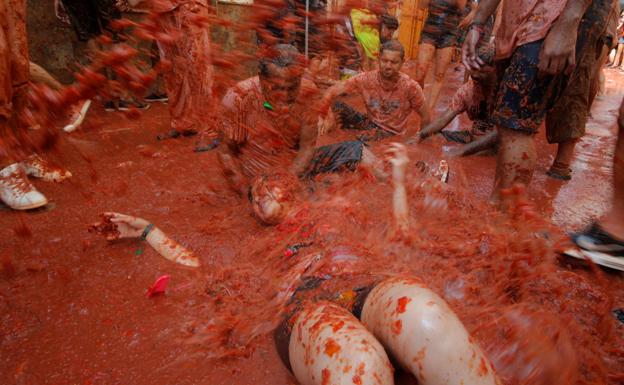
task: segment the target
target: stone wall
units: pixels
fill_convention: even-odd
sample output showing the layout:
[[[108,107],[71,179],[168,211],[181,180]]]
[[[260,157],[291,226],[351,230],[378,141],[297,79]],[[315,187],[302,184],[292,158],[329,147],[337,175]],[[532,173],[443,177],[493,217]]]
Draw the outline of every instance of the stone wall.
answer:
[[[27,25],[29,41],[30,59],[45,68],[63,83],[72,83],[72,73],[77,69],[74,52],[79,58],[84,51],[84,44],[78,41],[71,26],[63,24],[54,14],[54,0],[27,0]],[[216,26],[212,30],[213,43],[222,47],[224,51],[240,49],[246,52],[253,53],[254,31],[246,31],[239,33],[235,33],[224,27]],[[244,5],[217,3],[216,12],[220,18],[234,22],[245,19],[250,13],[251,7]],[[240,67],[232,76],[236,79],[244,78],[256,72],[256,62],[242,63]],[[140,17],[140,15],[127,15],[131,18]]]

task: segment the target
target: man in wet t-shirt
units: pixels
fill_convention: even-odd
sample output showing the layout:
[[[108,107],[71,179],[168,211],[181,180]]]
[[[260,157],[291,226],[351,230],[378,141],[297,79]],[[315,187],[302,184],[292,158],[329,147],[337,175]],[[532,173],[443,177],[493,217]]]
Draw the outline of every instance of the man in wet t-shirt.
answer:
[[[218,154],[222,167],[233,189],[243,196],[248,193],[253,178],[285,170],[299,177],[309,178],[321,173],[355,170],[359,164],[376,167],[378,161],[363,145],[362,141],[347,141],[316,148],[318,113],[317,102],[320,97],[318,89],[312,82],[303,78],[303,57],[293,45],[280,44],[269,48],[264,52],[260,64],[259,75],[240,82],[228,91],[222,102],[222,133],[226,147]]]
[[[404,47],[396,40],[391,40],[384,43],[380,48],[379,69],[362,73],[339,84],[329,89],[323,98],[322,107],[328,118],[322,125],[324,133],[332,126],[330,107],[343,129],[359,130],[363,133],[358,138],[364,141],[381,139],[385,137],[397,135],[402,136],[406,139],[413,137],[417,133],[418,126],[408,126],[408,118],[412,112],[416,112],[420,117],[420,124],[425,125],[429,123],[429,113],[421,86],[400,70],[404,62]],[[334,100],[341,94],[357,95],[362,97],[366,107],[367,114],[358,113],[355,109],[343,102]]]
[[[278,168],[285,168],[295,173],[300,173],[311,156],[317,133],[316,121],[310,103],[318,96],[318,90],[312,82],[302,78],[304,68],[301,56],[294,46],[282,44],[270,48],[260,63],[259,75],[240,82],[228,91],[222,102],[222,132],[226,147],[220,154],[220,159],[230,182],[239,193],[245,194],[251,178]]]

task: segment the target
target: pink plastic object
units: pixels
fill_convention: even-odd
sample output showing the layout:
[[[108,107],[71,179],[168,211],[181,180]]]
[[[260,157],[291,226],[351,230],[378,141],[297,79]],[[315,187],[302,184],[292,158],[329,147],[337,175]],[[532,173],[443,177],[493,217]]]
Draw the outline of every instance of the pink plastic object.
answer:
[[[163,294],[165,293],[168,284],[170,279],[170,275],[164,275],[162,276],[161,276],[157,279],[156,280],[153,285],[149,287],[146,293],[146,297],[150,298],[156,295]]]

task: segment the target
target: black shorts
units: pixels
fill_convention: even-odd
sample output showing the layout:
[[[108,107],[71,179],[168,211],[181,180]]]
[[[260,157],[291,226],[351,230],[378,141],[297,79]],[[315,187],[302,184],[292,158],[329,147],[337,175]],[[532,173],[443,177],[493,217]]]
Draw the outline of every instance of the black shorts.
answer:
[[[461,15],[461,10],[457,8],[454,4],[447,0],[432,0],[429,4],[428,15],[420,37],[420,43],[430,44],[439,49],[457,46],[459,35],[458,27]]]
[[[340,121],[342,128],[347,130],[368,131],[365,133],[358,135],[358,140],[365,142],[368,141],[377,141],[394,135],[394,134],[384,129],[364,114],[360,113],[350,106],[345,103],[337,101],[332,105],[332,109]]]
[[[117,7],[115,0],[62,0],[62,3],[68,15],[70,22],[75,30],[79,40],[86,41],[107,32],[115,33],[109,29],[109,22],[121,18],[121,13]]]
[[[317,148],[306,170],[303,175],[303,178],[311,178],[319,174],[346,171],[354,171],[361,162],[364,144],[360,141],[346,141]]]

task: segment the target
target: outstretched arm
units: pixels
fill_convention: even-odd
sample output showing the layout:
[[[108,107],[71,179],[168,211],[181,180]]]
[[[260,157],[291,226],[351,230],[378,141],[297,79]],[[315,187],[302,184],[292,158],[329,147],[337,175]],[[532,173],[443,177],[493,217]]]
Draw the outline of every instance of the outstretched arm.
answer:
[[[297,176],[302,175],[313,156],[318,134],[318,127],[311,119],[307,119],[304,123],[301,134],[299,144],[299,151],[291,166],[290,172]]]
[[[145,219],[113,212],[108,212],[103,215],[105,220],[113,224],[115,231],[111,231],[106,234],[106,239],[109,241],[125,238],[142,238],[162,256],[171,261],[185,266],[196,267],[200,266],[199,260],[192,252],[185,248],[174,240],[168,237],[165,233]],[[96,227],[103,224],[95,224]]]
[[[458,115],[457,112],[449,108],[438,118],[424,127],[418,135],[417,140],[419,142],[427,138],[440,132]]]
[[[231,188],[242,197],[244,197],[249,186],[249,181],[244,175],[240,164],[236,158],[231,144],[226,143],[226,147],[222,145],[223,149],[219,151],[217,155],[225,176]]]
[[[385,151],[386,159],[392,164],[393,196],[393,212],[394,224],[397,230],[404,234],[408,233],[409,227],[409,209],[407,199],[407,194],[405,186],[405,171],[409,160],[405,146],[396,142],[391,144],[389,149]]]

